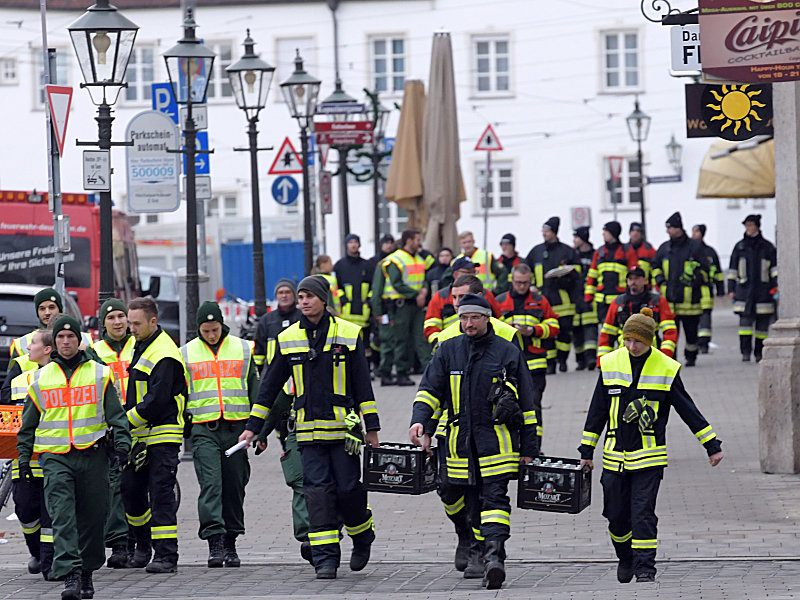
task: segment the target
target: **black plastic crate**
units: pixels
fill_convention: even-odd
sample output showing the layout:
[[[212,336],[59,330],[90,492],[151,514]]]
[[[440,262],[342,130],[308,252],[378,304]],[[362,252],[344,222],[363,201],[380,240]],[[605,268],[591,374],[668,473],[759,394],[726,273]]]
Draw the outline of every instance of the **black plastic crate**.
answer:
[[[528,465],[521,465],[518,484],[517,508],[575,514],[580,512],[591,503],[591,470],[580,470],[580,461],[576,459],[540,456]]]
[[[436,488],[437,463],[436,448],[432,449],[433,455],[429,456],[420,448],[409,444],[393,443],[380,443],[380,448],[373,448],[367,445],[364,452],[364,483],[369,491],[416,495],[428,493]]]

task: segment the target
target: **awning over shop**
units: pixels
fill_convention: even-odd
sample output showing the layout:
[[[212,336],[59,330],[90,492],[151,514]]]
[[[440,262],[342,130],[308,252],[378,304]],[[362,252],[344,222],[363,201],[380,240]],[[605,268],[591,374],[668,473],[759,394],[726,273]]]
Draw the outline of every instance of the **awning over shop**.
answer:
[[[773,198],[775,192],[774,139],[762,137],[738,143],[721,140],[714,141],[707,153],[700,168],[697,193],[697,198]]]

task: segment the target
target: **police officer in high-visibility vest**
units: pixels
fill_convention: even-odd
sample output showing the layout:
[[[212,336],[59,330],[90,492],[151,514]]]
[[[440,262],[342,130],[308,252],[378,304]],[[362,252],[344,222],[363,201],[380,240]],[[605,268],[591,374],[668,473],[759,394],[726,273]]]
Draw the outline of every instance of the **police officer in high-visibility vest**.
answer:
[[[174,492],[180,447],[183,437],[186,384],[184,366],[179,350],[169,336],[157,323],[158,307],[152,298],[136,298],[128,304],[128,319],[130,330],[136,341],[130,367],[125,407],[134,441],[131,464],[122,472],[122,491],[127,520],[133,529],[136,540],[135,554],[129,564],[130,568],[146,567],[147,573],[171,573],[176,571],[178,558],[177,519],[177,500]]]
[[[6,378],[0,390],[0,402],[7,404],[10,403],[11,387],[11,380],[23,372],[39,368],[36,363],[28,359],[27,347],[33,336],[34,331],[13,340],[9,349],[10,361]],[[63,310],[63,300],[60,294],[53,288],[46,288],[39,291],[34,297],[35,310],[40,322],[40,327],[44,329],[60,315]],[[91,337],[86,333],[78,332],[84,347],[89,348],[92,343]]]
[[[600,373],[589,408],[579,449],[582,466],[593,468],[593,455],[603,430],[607,429],[603,450],[603,471],[601,479],[604,495],[603,515],[609,520],[609,533],[618,559],[617,578],[620,583],[629,583],[635,574],[638,582],[654,582],[656,573],[657,529],[656,498],[667,462],[666,429],[670,408],[674,408],[706,450],[711,466],[716,466],[723,458],[720,441],[685,389],[679,373],[681,364],[651,346],[657,327],[646,306],[642,311],[629,317],[623,328],[624,346],[603,356],[600,361]]]
[[[258,448],[263,452],[267,447],[267,437],[274,429],[283,449],[280,462],[286,485],[292,489],[292,511],[293,531],[295,539],[301,543],[301,556],[311,562],[311,552],[308,536],[309,521],[303,486],[302,461],[299,453],[294,425],[295,417],[292,409],[294,398],[294,385],[290,379],[280,391],[272,409],[267,416],[258,438]],[[294,282],[288,279],[280,279],[276,285],[274,293],[278,303],[277,309],[266,313],[259,321],[255,342],[255,353],[262,353],[262,380],[264,379],[276,354],[279,333],[300,320],[301,313],[297,305],[297,294]]]
[[[383,264],[385,279],[382,297],[389,323],[389,330],[386,337],[387,353],[392,356],[397,376],[395,382],[399,386],[407,386],[415,383],[407,376],[412,366],[414,348],[423,367],[430,361],[430,346],[424,337],[424,322],[428,291],[424,284],[425,268],[424,259],[418,254],[421,247],[421,235],[418,229],[406,229],[401,236],[401,247],[392,254]],[[391,379],[391,371],[384,372],[385,365],[381,364],[381,380]]]
[[[360,239],[358,235],[351,233],[345,238],[346,254],[334,264],[334,271],[336,275],[338,289],[342,292],[340,300],[341,306],[341,317],[366,329],[369,324],[370,311],[369,296],[372,274],[369,270],[367,260],[360,256]],[[365,332],[365,340],[369,340],[368,333]]]
[[[21,478],[19,472],[19,462],[16,458],[12,464],[12,495],[14,503],[14,512],[18,517],[28,549],[31,555],[27,565],[30,574],[42,573],[44,579],[48,580],[53,560],[53,536],[51,520],[46,507],[43,485],[43,473],[38,459],[33,459],[30,464],[34,479]],[[49,363],[53,346],[51,330],[40,329],[35,331],[27,348],[27,359],[42,367]],[[26,403],[30,386],[39,378],[41,373],[41,369],[26,371],[13,379],[11,385],[11,403],[18,406]]]
[[[315,275],[304,278],[297,287],[302,318],[278,335],[278,350],[262,383],[257,403],[253,408],[245,431],[239,438],[249,442],[258,434],[286,380],[292,375],[296,389],[295,409],[297,440],[303,463],[304,491],[310,519],[309,538],[317,579],[331,579],[336,577],[340,560],[339,533],[339,516],[353,541],[350,569],[359,572],[369,561],[371,544],[375,538],[372,514],[367,505],[367,493],[360,481],[361,470],[359,456],[361,443],[378,446],[379,421],[359,326],[327,313],[325,305],[330,292],[325,279]],[[361,414],[364,420],[366,435],[361,422]]]
[[[24,479],[33,478],[31,454],[38,451],[44,476],[44,491],[53,526],[54,554],[51,578],[66,580],[61,600],[75,600],[94,597],[92,573],[105,564],[104,539],[105,516],[108,508],[109,462],[106,449],[108,428],[119,467],[127,463],[131,441],[124,412],[113,383],[111,371],[108,367],[92,360],[80,348],[80,323],[72,316],[60,316],[53,327],[56,351],[29,390],[30,403],[26,403],[18,436],[19,472]]]
[[[529,463],[538,453],[533,391],[529,373],[519,346],[497,336],[490,322],[491,310],[484,297],[468,293],[459,302],[460,325],[464,334],[442,341],[424,375],[414,401],[409,435],[413,443],[428,449],[431,437],[425,434],[425,424],[445,407],[448,411],[447,443],[438,450],[446,452],[446,475],[449,483],[463,488],[465,504],[473,527],[481,523],[464,572],[464,578],[483,578],[484,587],[499,589],[505,579],[505,542],[510,536],[510,501],[507,494],[508,481],[517,477],[520,462]]]
[[[181,352],[186,369],[186,379],[188,390],[187,411],[191,417],[191,441],[194,466],[200,488],[198,500],[199,537],[208,541],[209,554],[207,563],[209,567],[240,567],[240,561],[236,549],[236,537],[245,533],[244,506],[245,488],[249,480],[250,468],[246,452],[240,451],[226,457],[224,452],[238,442],[258,393],[258,374],[248,341],[232,335],[216,302],[206,301],[197,310],[197,323],[199,336],[182,347]]]
[[[93,349],[98,356],[111,370],[119,398],[124,403],[129,376],[127,370],[132,358],[135,340],[128,330],[127,309],[124,303],[116,298],[109,298],[101,305],[99,314],[103,331],[102,338],[93,344]],[[129,527],[125,517],[125,512],[121,492],[121,475],[119,469],[110,469],[110,502],[106,528],[106,546],[113,550],[106,564],[112,568],[126,568],[129,558],[129,549],[132,557],[134,549],[133,545],[129,548]]]

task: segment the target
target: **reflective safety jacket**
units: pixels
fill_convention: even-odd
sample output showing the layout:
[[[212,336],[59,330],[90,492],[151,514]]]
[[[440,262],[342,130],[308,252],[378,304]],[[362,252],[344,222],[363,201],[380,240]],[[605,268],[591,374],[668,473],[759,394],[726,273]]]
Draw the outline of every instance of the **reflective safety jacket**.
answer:
[[[655,255],[656,250],[650,243],[643,239],[637,247],[632,243],[625,244],[625,250],[630,249],[634,252],[638,260],[638,266],[644,270],[647,281],[650,282],[652,269],[652,260]]]
[[[639,265],[639,260],[636,254],[631,248],[627,248],[618,242],[605,244],[595,251],[587,277],[584,290],[584,301],[591,302],[593,298],[598,304],[611,304],[616,296],[624,292],[627,286],[626,280],[628,271]]]
[[[576,311],[576,305],[581,298],[582,293],[579,257],[575,249],[562,242],[558,241],[554,243],[544,243],[534,246],[529,253],[525,260],[532,272],[532,282],[545,297],[556,314],[560,317],[573,316]],[[575,265],[576,270],[561,277],[544,278],[546,273],[556,267]]]
[[[158,331],[150,338],[142,343],[143,348],[137,343],[131,365],[129,369],[130,379],[125,406],[133,437],[139,440],[143,440],[149,445],[160,443],[181,443],[183,436],[186,385],[185,380],[185,367],[179,350],[167,333],[159,326]],[[157,381],[158,385],[151,385],[154,372],[163,367],[169,379],[169,384]],[[161,365],[165,360],[173,363]]]
[[[701,240],[700,244],[709,268],[708,278],[709,296],[701,298],[701,303],[704,310],[709,309],[713,309],[714,302],[713,298],[715,295],[720,296],[725,295],[725,276],[716,250]]]
[[[30,386],[37,380],[41,374],[41,368],[34,371],[26,371],[14,378],[11,382],[11,399],[13,404],[19,406],[25,404]],[[29,462],[35,478],[43,478],[43,474],[41,465],[38,459],[34,459]],[[12,480],[19,480],[19,459],[15,458],[12,462]]]
[[[607,428],[603,449],[603,468],[615,472],[667,467],[666,430],[670,407],[674,407],[681,419],[686,423],[710,456],[720,450],[721,445],[714,431],[697,408],[685,389],[679,376],[680,364],[656,349],[652,349],[637,373],[632,367],[628,350],[624,347],[603,356],[600,362],[601,370],[590,405],[579,449],[582,459],[591,459],[603,429]],[[626,424],[623,417],[629,403],[636,399],[643,399],[657,415],[651,427],[640,433],[638,419]]]
[[[380,426],[367,363],[360,334],[361,328],[340,318],[324,314],[315,328],[308,327],[305,318],[278,334],[278,349],[259,391],[258,398],[252,409],[246,428],[258,434],[274,403],[280,389],[291,374],[297,388],[294,408],[296,415],[296,436],[299,445],[322,443],[342,443],[347,432],[345,418],[351,409],[363,415],[366,431],[379,430]]]
[[[268,367],[273,361],[277,347],[277,338],[279,333],[298,321],[302,313],[295,305],[290,311],[286,312],[277,309],[262,316],[257,327],[254,348],[254,360],[258,369],[262,371],[261,377],[263,378],[264,366]],[[284,386],[284,391],[289,395],[293,395],[295,390],[291,378]]]
[[[425,260],[418,254],[412,255],[404,249],[398,249],[388,257],[382,264],[385,280],[382,297],[389,300],[409,299],[413,300],[424,285],[425,267]]]
[[[506,292],[497,297],[502,313],[502,320],[509,325],[520,325],[533,327],[533,334],[529,336],[522,336],[523,346],[526,362],[529,370],[546,369],[546,349],[542,344],[542,340],[557,337],[560,331],[558,321],[559,315],[554,312],[546,298],[541,293],[529,291],[526,296],[518,296],[511,292]]]
[[[518,265],[523,262],[522,258],[517,254],[515,253],[513,257],[507,257],[504,255],[500,255],[498,259],[503,266],[507,272],[507,288],[510,288],[511,284],[512,272],[513,267]]]
[[[661,352],[670,358],[674,356],[678,340],[678,331],[673,314],[663,296],[652,290],[647,290],[643,293],[636,296],[626,292],[615,299],[608,311],[598,339],[598,365],[601,357],[614,349],[615,343],[622,347],[623,343],[622,332],[625,321],[633,314],[639,313],[643,307],[649,307],[653,312],[653,318],[658,327],[654,342],[654,347],[660,347]]]
[[[480,279],[483,284],[485,289],[498,293],[505,291],[507,289],[509,280],[504,265],[495,258],[491,252],[477,247],[469,257],[476,266],[475,275]],[[467,256],[462,251],[454,259]]]
[[[429,343],[435,343],[439,335],[442,331],[458,321],[458,316],[453,301],[451,284],[439,290],[431,299],[427,307],[424,324],[424,335]],[[500,309],[496,299],[491,291],[484,291],[484,296],[489,303],[493,311],[495,317],[500,317]]]
[[[9,349],[9,354],[12,359],[17,359],[17,362],[23,371],[34,370],[38,368],[38,364],[28,359],[28,345],[32,342],[33,336],[36,330],[13,340],[12,344]],[[87,333],[81,331],[81,343],[87,348],[91,347],[93,343],[91,336]]]
[[[369,324],[370,309],[369,300],[372,273],[368,271],[369,267],[368,261],[361,257],[346,255],[336,262],[334,266],[339,289],[342,293],[341,298],[341,317],[364,328]]]
[[[775,247],[759,233],[752,237],[746,236],[735,245],[731,257],[728,273],[728,291],[734,294],[733,312],[752,316],[775,313],[775,301],[773,296],[777,291],[777,256]]]
[[[674,314],[680,316],[700,315],[710,296],[707,258],[699,241],[687,237],[684,233],[681,237],[664,242],[659,248],[653,260],[652,278],[669,303]],[[687,268],[693,271],[692,285],[682,283],[680,278]],[[692,263],[697,264],[692,270]]]
[[[447,429],[446,440],[439,450],[445,452],[446,473],[442,473],[451,484],[475,485],[478,475],[487,480],[515,479],[519,469],[519,456],[538,456],[538,442],[536,434],[537,419],[533,403],[534,390],[530,374],[518,346],[501,338],[490,323],[488,333],[478,338],[460,335],[441,342],[425,372],[414,400],[411,423],[427,423],[447,408]],[[506,387],[514,392],[524,417],[524,424],[520,430],[510,431],[507,426],[495,423],[492,418],[495,406],[489,398],[492,386],[505,377]]]
[[[106,390],[113,382],[110,368],[93,361],[89,360],[79,365],[71,377],[67,378],[59,363],[52,362],[42,368],[38,380],[31,385],[29,396],[40,414],[39,423],[35,431],[34,452],[66,453],[73,448],[86,449],[105,436],[107,427],[104,411],[104,399]]]
[[[317,273],[329,283],[329,300],[328,304],[335,314],[340,314],[341,310],[341,300],[343,293],[339,288],[335,274]]]
[[[192,416],[192,423],[201,423],[215,421],[222,419],[230,421],[244,420],[248,418],[251,408],[248,390],[252,353],[248,341],[231,335],[225,335],[215,353],[201,337],[195,338],[181,348],[188,392],[187,399],[187,410]]]
[[[118,394],[122,403],[126,397],[127,387],[129,377],[128,368],[132,359],[135,343],[135,339],[132,335],[128,335],[124,345],[119,353],[114,350],[105,339],[100,340],[94,343],[92,347],[97,354],[107,366],[111,369]]]

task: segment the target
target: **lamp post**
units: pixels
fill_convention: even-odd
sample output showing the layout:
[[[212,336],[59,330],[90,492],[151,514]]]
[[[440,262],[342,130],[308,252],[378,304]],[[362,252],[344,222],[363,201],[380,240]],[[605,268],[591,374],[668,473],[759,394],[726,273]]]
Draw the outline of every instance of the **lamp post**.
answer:
[[[244,42],[245,52],[241,59],[226,69],[238,107],[244,111],[248,122],[249,148],[236,150],[250,152],[252,217],[253,259],[254,305],[256,317],[260,317],[266,313],[266,296],[263,246],[261,229],[260,199],[258,169],[258,132],[256,127],[259,113],[265,106],[275,68],[259,58],[255,51],[249,28]]]
[[[380,255],[380,207],[381,203],[380,180],[384,179],[379,169],[380,163],[386,156],[390,155],[392,151],[381,151],[387,119],[390,111],[379,102],[378,93],[374,93],[364,90],[371,104],[368,110],[368,118],[373,122],[374,138],[372,150],[370,156],[372,163],[372,172],[370,176],[373,183],[373,200],[374,206],[373,227],[375,250],[376,255]],[[358,153],[359,156],[365,153]]]
[[[111,142],[112,121],[111,106],[116,103],[121,89],[128,86],[124,79],[138,29],[137,25],[122,15],[106,0],[99,0],[67,28],[85,81],[80,86],[88,89],[92,101],[98,108],[96,120],[98,124],[98,142],[77,142],[82,146],[91,145],[109,153],[112,146],[131,145],[131,142]],[[111,184],[109,180],[108,189],[100,192],[100,286],[98,298],[99,304],[114,296]]]
[[[187,105],[187,114],[184,131],[185,149],[176,151],[184,154],[186,159],[186,190],[187,212],[186,245],[186,341],[196,338],[196,315],[199,302],[198,274],[197,226],[196,177],[195,154],[209,151],[198,151],[196,147],[197,131],[192,110],[192,104],[205,102],[207,90],[215,56],[213,52],[201,44],[195,35],[196,24],[189,8],[184,19],[184,37],[174,46],[163,54],[174,98],[178,104]]]
[[[643,237],[646,237],[645,208],[645,178],[643,172],[643,166],[641,146],[642,142],[646,140],[648,135],[651,121],[651,117],[640,110],[638,96],[635,101],[635,106],[634,110],[626,119],[626,121],[631,139],[637,143],[637,159],[640,181],[640,206],[642,230]]]
[[[316,108],[317,99],[322,82],[308,74],[303,67],[303,62],[298,49],[295,60],[295,70],[287,80],[280,84],[281,90],[285,100],[291,116],[296,119],[300,127],[301,141],[303,185],[304,239],[304,264],[306,276],[311,273],[313,260],[312,247],[311,218],[309,181],[308,162],[308,136],[307,129],[311,125]]]
[[[682,152],[683,148],[681,144],[676,141],[674,134],[672,134],[670,141],[665,147],[666,149],[669,162],[672,167],[678,175],[682,175]]]

